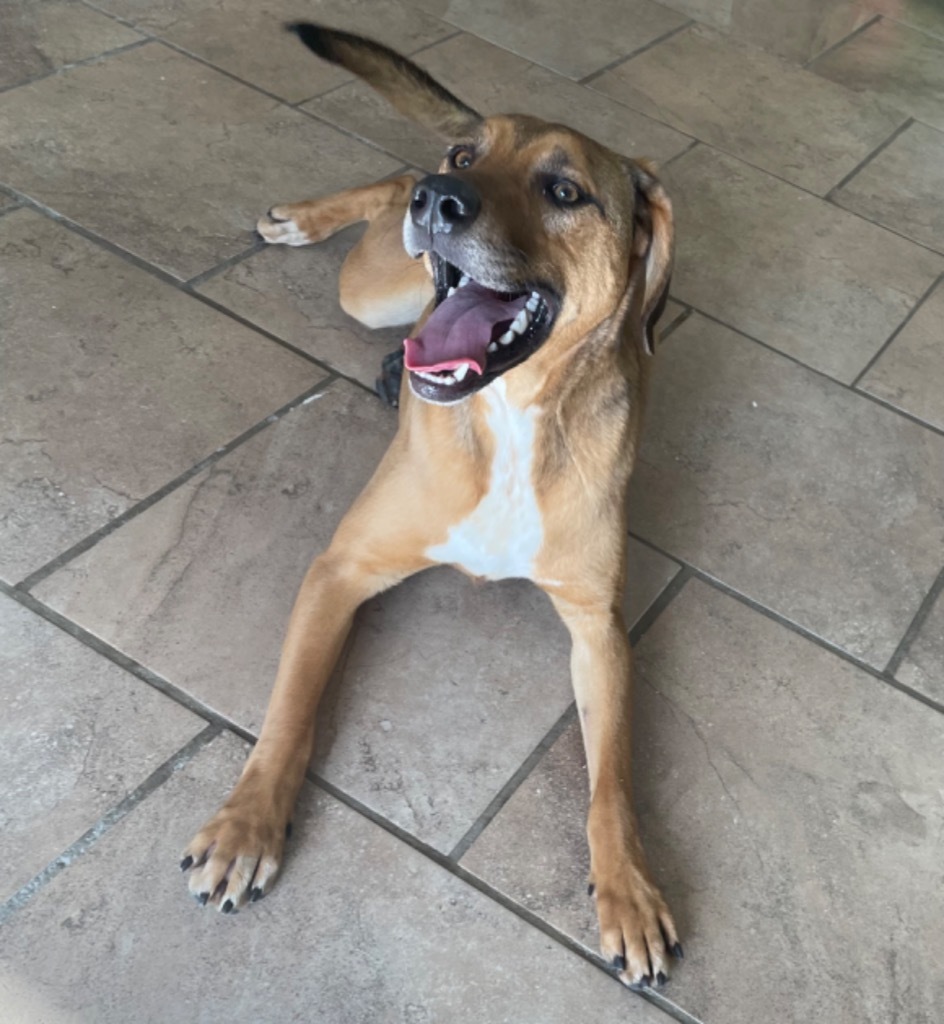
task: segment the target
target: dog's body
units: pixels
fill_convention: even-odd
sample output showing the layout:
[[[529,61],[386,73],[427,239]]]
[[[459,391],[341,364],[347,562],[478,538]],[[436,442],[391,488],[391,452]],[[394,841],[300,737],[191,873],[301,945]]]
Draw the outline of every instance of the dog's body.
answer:
[[[484,579],[527,577],[547,592],[573,637],[572,674],[586,750],[591,792],[588,834],[603,953],[631,986],[665,980],[670,953],[680,954],[674,923],[646,868],[632,808],[630,777],[630,649],[621,610],[627,535],[624,498],[639,435],[654,323],[664,302],[671,267],[672,207],[648,167],[624,159],[568,129],[519,115],[482,119],[401,57],[359,38],[304,25],[294,27],[309,48],[359,74],[405,112],[453,141],[440,175],[399,178],[323,199],[274,208],[258,227],[268,241],[299,245],[319,241],[352,222],[368,220],[367,230],[341,271],[341,306],[370,327],[421,321],[407,343],[399,430],[375,474],[305,578],[292,615],[275,687],[258,742],[231,797],[188,846],[183,862],[193,894],[228,911],[267,892],[280,865],[286,828],[311,754],[316,707],[359,605],[371,596],[434,564],[450,564]]]

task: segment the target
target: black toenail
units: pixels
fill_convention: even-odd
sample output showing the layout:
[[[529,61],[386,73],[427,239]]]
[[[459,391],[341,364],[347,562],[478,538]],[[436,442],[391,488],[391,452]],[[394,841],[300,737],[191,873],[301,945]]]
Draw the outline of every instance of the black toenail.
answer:
[[[671,951],[674,956],[679,959],[683,959],[684,955],[682,947],[680,943],[676,942],[672,948]]]
[[[209,892],[202,892],[196,897],[199,903],[204,907],[208,901],[210,894]]]
[[[188,870],[192,866],[193,862],[193,857],[189,855],[181,860],[180,865],[180,870],[184,872]]]
[[[657,972],[656,980],[658,985],[661,986],[665,985],[668,979],[665,973],[661,971]]]
[[[265,894],[261,887],[255,887],[251,890],[250,897],[250,902],[256,902],[262,899]]]
[[[227,899],[222,905],[221,910],[224,914],[228,914],[232,911],[234,907],[234,903],[231,899]]]
[[[285,830],[285,838],[290,839],[292,835],[293,829],[293,825],[291,821],[286,823]]]
[[[591,882],[588,885],[587,891],[587,895],[591,897],[594,895],[595,889],[595,884]]]
[[[612,961],[613,965],[617,970],[622,971],[626,969],[626,963],[625,956],[621,955],[617,955]]]

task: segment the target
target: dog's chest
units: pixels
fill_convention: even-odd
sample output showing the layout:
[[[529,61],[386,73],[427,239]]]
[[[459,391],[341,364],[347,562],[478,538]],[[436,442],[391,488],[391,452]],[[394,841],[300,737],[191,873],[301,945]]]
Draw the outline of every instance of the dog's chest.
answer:
[[[505,382],[500,378],[482,392],[488,403],[487,425],[494,436],[494,449],[488,490],[475,508],[465,519],[450,527],[446,541],[427,549],[426,556],[437,562],[459,566],[473,575],[490,579],[521,578],[535,579],[534,563],[543,541],[543,522],[533,486],[533,469],[539,408],[518,409],[507,402]]]

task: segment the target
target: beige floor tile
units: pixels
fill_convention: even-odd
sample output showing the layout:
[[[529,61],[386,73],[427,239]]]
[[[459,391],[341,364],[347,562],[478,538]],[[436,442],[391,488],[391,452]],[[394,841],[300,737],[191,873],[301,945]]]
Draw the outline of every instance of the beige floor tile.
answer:
[[[325,546],[336,524],[369,475],[394,427],[394,416],[375,399],[340,383],[311,405],[291,413],[39,585],[41,598],[250,730],[260,726],[294,593],[311,557]],[[319,744],[318,770],[397,822],[446,850],[451,849],[570,703],[569,641],[544,595],[523,581],[482,587],[445,568],[419,577],[364,607],[344,665],[326,699]],[[641,545],[631,545],[629,618],[640,615],[674,575],[676,566]]]
[[[881,106],[873,97],[855,94],[759,49],[734,42],[709,29],[695,27],[678,34],[594,80],[593,87],[637,110],[709,143],[719,149],[820,194],[825,194],[904,122],[904,114]]]
[[[54,222],[25,209],[0,219],[0,318],[4,322],[0,411],[5,445],[0,470],[0,569],[7,579],[19,579],[136,503],[326,376],[325,372]]]
[[[633,1024],[669,1024],[669,1018],[504,909],[351,810],[309,787],[304,790],[286,871],[271,896],[240,914],[225,916],[198,908],[188,896],[176,866],[177,852],[237,773],[244,754],[242,745],[225,736],[215,741],[109,832],[84,857],[58,876],[5,925],[0,963],[0,997],[13,1020],[63,1024],[127,1024],[129,1011],[139,1024],[162,1024],[178,1018],[196,1022],[302,1020],[338,1024],[511,1021],[517,1024],[572,1024],[592,1004],[594,1021]]]
[[[868,0],[869,7],[896,21],[939,37],[944,37],[944,6],[937,0]]]
[[[691,139],[662,124],[503,49],[464,33],[418,54],[417,62],[461,99],[484,114],[527,113],[554,122],[568,124],[601,143],[627,155],[646,155],[661,163],[684,151]],[[430,169],[438,167],[444,146],[413,126],[361,83],[353,83],[306,104],[304,108],[388,149],[410,163]]]
[[[839,205],[944,253],[944,133],[915,122],[832,197]]]
[[[908,649],[896,674],[896,678],[944,705],[944,596],[939,595],[922,627]]]
[[[248,248],[257,217],[280,195],[323,194],[390,174],[398,163],[156,42],[0,95],[0,179],[180,278],[189,278]]]
[[[868,4],[857,0],[792,0],[788,3],[777,3],[770,0],[659,0],[666,6],[722,31],[733,38],[759,46],[799,64],[803,63],[839,41],[874,16],[876,4],[886,0],[868,0]],[[900,0],[887,0],[891,3],[900,4]]]
[[[18,202],[14,195],[13,195],[6,190],[0,188],[0,213],[14,209],[18,204]]]
[[[202,0],[98,0],[101,7],[133,22],[141,29],[174,43],[236,76],[294,103],[305,99],[350,80],[351,76],[310,54],[294,35],[284,32],[284,23],[305,20],[372,37],[406,55],[457,31],[455,27],[432,17],[408,2],[365,0],[307,0],[302,5],[294,0],[268,0],[264,5],[250,0],[219,0],[211,5]]]
[[[0,777],[3,789],[0,836],[0,853],[4,866],[0,905],[43,869],[206,725],[203,721],[4,595],[0,595]]]
[[[341,263],[361,230],[352,228],[323,243],[304,249],[276,246],[264,249],[200,285],[197,290],[250,321],[372,388],[379,373],[383,356],[401,345],[407,329],[371,330],[345,314],[338,304],[338,274]],[[285,196],[286,200],[304,198]]]
[[[812,64],[812,70],[849,88],[870,92],[924,122],[944,131],[944,41],[893,21],[882,19]]]
[[[851,382],[894,331],[944,267],[941,257],[738,161],[700,145],[668,167],[664,174],[676,212],[678,242],[673,291],[676,297],[844,382]]]
[[[635,532],[661,549],[690,562],[783,615],[881,668],[890,657],[944,561],[944,439],[720,326],[693,316],[674,332],[661,349],[642,449],[631,484],[630,521]]]
[[[944,430],[944,297],[944,285],[939,285],[860,382],[859,387]]]
[[[473,34],[573,79],[580,79],[648,44],[685,23],[686,18],[651,0],[587,0],[578,11],[562,2],[529,3],[519,11],[512,12],[502,0],[415,0],[427,11]]]
[[[143,38],[140,34],[108,17],[77,2],[45,2],[41,0],[7,0],[0,9],[0,89],[4,89],[64,66],[132,43]]]
[[[645,637],[637,652],[636,792],[648,854],[682,931],[686,956],[665,994],[700,1020],[742,1024],[764,1020],[883,1024],[897,1018],[933,1024],[944,993],[936,966],[944,955],[944,921],[935,898],[940,858],[936,839],[944,823],[940,750],[944,737],[943,717],[762,616],[697,582],[691,582]],[[592,948],[597,940],[584,887],[583,824],[586,799],[577,727],[554,748],[464,858],[463,864]]]

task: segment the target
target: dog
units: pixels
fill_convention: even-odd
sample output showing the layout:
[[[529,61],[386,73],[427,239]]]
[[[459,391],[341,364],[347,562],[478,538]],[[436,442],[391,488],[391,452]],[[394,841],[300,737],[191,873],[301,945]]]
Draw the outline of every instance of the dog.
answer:
[[[649,163],[626,159],[567,127],[520,115],[482,117],[408,60],[374,41],[307,23],[286,26],[315,54],[358,75],[406,115],[449,142],[438,174],[407,175],[320,199],[274,207],[257,226],[267,242],[295,245],[314,244],[355,221],[369,224],[340,272],[340,304],[369,327],[417,323],[404,344],[398,432],[371,479],[305,576],[291,616],[273,692],[260,736],[230,797],[185,849],[181,865],[198,900],[228,913],[267,894],[279,869],[292,812],[311,754],[318,703],[361,603],[422,569],[444,563],[484,579],[527,578],[546,591],[572,637],[571,669],[589,776],[589,890],[596,900],[602,955],[629,987],[664,984],[672,957],[682,957],[675,923],[648,869],[638,833],[631,793],[631,651],[621,609],[628,533],[624,497],[637,448],[658,319],[665,303],[672,268],[673,224],[671,203]]]

